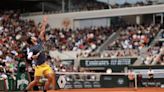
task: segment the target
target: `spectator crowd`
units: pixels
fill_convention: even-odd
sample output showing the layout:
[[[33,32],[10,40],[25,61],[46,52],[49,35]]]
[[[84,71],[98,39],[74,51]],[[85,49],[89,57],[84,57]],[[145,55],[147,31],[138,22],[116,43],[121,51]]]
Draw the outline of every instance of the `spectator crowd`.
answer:
[[[118,39],[117,39],[111,44],[109,44],[108,48],[106,49],[111,50],[128,49],[137,49],[139,50],[147,46],[149,46],[150,43],[154,38],[160,30],[160,25],[156,24],[158,25],[149,24],[151,25],[132,25],[125,27],[127,28],[122,28],[118,31],[120,31],[120,35],[119,35]]]
[[[26,39],[30,36],[37,36],[39,32],[38,30],[39,30],[41,26],[40,22],[39,24],[37,24],[32,20],[25,20],[21,19],[19,12],[9,11],[1,12],[0,13],[0,65],[4,67],[5,68],[7,72],[14,74],[17,72],[17,65],[19,62],[20,61],[25,61],[25,56],[24,49],[25,51],[27,45],[26,43]],[[112,34],[113,30],[112,30],[108,27],[93,27],[81,29],[71,30],[73,29],[51,29],[47,24],[46,39],[45,45],[46,51],[48,51],[54,49],[61,51],[67,51],[74,50],[72,51],[84,50],[88,50],[86,51],[91,52],[93,51],[104,42],[107,38],[109,36]]]

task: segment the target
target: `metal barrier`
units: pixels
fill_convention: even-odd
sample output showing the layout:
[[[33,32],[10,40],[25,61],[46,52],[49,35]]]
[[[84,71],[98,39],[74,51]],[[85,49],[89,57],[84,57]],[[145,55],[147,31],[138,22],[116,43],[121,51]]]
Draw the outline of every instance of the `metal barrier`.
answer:
[[[7,89],[6,81],[2,78],[0,79],[0,83],[1,87],[0,85],[0,91],[6,91]]]
[[[16,91],[17,89],[17,80],[15,80],[11,77],[8,77],[8,90],[11,91]]]

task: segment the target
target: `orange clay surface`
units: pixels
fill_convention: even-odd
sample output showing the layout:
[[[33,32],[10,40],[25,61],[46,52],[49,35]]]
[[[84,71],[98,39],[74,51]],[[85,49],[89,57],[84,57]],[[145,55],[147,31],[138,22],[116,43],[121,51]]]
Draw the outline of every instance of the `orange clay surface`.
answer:
[[[94,89],[96,88],[92,89],[66,89],[62,90],[64,89],[60,90],[50,90],[46,92],[164,92],[164,88],[136,88],[138,89],[132,88],[102,88]],[[42,91],[29,91],[32,92],[44,92]]]

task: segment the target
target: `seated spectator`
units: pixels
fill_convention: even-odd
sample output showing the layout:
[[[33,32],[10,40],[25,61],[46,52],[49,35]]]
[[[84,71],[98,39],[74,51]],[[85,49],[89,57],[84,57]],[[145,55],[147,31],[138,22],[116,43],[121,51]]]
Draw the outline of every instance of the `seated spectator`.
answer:
[[[145,65],[150,65],[153,59],[153,57],[150,53],[146,58],[146,60],[144,62]]]
[[[151,82],[154,82],[154,72],[150,67],[147,73],[148,75],[148,80],[147,84],[148,82],[147,86],[153,86],[148,84]]]
[[[134,70],[129,70],[128,75],[129,83],[129,87],[134,87],[135,79],[135,75],[133,71]]]
[[[137,83],[139,87],[142,87],[142,74],[140,72],[137,76]]]

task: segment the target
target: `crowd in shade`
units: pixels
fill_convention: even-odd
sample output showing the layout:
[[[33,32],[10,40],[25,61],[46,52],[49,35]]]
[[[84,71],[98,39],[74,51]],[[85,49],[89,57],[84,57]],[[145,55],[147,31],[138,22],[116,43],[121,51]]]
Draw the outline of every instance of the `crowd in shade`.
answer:
[[[109,8],[119,8],[132,7],[146,6],[148,5],[161,4],[157,2],[153,2],[152,0],[129,0],[125,1],[127,0],[122,0],[122,2],[118,3],[118,2],[115,4],[110,4]],[[123,1],[124,1],[124,2],[123,3]]]
[[[68,6],[65,6],[65,12],[69,12],[84,11],[96,10],[111,9],[120,8],[133,7],[148,6],[148,5],[161,4],[157,2],[153,2],[152,0],[115,0],[117,1],[113,0],[114,1],[110,0],[109,1],[107,0],[88,0],[90,1],[86,0],[77,0],[79,1],[74,0],[70,0],[70,4],[69,2],[65,2],[65,4]],[[53,12],[60,13],[64,11],[61,11],[61,9],[62,1],[56,1],[58,0],[54,1],[55,6],[54,4],[54,6],[56,10],[54,11],[52,11]],[[47,12],[48,13],[51,13],[51,9],[50,11],[49,9],[49,12]],[[46,12],[45,10],[45,14]],[[58,4],[55,4],[56,3]]]
[[[84,11],[95,10],[108,9],[108,4],[106,3],[101,2],[94,0],[89,0],[91,1],[85,0],[81,0],[77,1],[75,0],[71,0],[72,2],[72,9],[70,10],[75,11]]]

